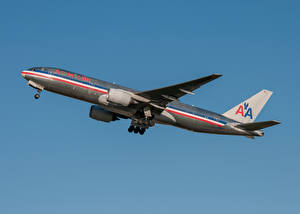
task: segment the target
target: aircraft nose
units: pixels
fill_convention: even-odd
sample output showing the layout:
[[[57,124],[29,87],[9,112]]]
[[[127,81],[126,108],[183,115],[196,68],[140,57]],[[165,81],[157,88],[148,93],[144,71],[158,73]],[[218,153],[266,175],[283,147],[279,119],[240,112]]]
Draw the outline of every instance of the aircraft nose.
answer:
[[[24,78],[25,76],[25,71],[22,71],[21,74]]]
[[[25,74],[27,74],[27,70],[23,70],[21,73],[21,76],[26,79],[26,77],[27,77],[29,76]]]

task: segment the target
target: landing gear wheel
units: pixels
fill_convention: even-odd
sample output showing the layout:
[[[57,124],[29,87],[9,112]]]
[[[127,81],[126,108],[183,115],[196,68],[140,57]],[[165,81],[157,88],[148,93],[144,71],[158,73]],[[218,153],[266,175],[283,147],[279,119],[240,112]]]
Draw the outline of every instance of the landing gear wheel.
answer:
[[[128,129],[129,134],[130,133],[134,131],[134,126],[130,126]]]
[[[38,93],[34,95],[34,97],[35,99],[39,99],[40,97],[40,93],[39,95]]]
[[[135,127],[134,132],[136,135],[140,130],[140,128],[139,127]]]
[[[146,131],[145,128],[141,128],[139,131],[140,135],[143,135],[145,132]]]

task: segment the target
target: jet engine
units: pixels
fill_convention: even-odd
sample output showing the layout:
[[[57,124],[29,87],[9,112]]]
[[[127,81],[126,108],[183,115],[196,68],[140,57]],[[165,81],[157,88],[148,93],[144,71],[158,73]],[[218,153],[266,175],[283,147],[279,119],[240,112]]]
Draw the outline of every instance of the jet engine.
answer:
[[[113,121],[118,120],[117,116],[113,113],[104,109],[103,109],[99,107],[100,106],[92,105],[90,109],[90,113],[89,114],[90,118],[100,121],[107,122],[109,122]]]
[[[121,89],[116,89],[113,88],[109,89],[108,93],[99,97],[98,101],[102,104],[108,105],[109,102],[116,104],[118,104],[124,106],[128,106],[132,103],[133,103],[132,97],[131,97],[130,93],[126,91]]]

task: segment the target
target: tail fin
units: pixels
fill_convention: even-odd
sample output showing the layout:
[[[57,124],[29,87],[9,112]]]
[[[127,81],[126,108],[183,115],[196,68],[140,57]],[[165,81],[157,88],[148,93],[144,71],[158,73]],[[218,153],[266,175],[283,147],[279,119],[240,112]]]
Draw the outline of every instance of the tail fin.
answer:
[[[262,91],[240,104],[236,106],[232,109],[223,114],[223,116],[230,118],[241,123],[250,123],[254,122],[257,117],[267,102],[270,98],[272,96],[273,92],[268,90],[262,90]]]

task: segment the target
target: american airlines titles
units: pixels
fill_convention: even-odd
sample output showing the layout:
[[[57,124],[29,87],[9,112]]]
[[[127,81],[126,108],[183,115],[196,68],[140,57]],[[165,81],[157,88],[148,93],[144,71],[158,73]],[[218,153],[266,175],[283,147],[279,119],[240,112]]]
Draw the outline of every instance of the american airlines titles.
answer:
[[[79,80],[90,82],[91,80],[90,78],[76,74],[71,73],[64,71],[62,71],[57,69],[56,68],[55,73],[58,74],[66,76]]]

